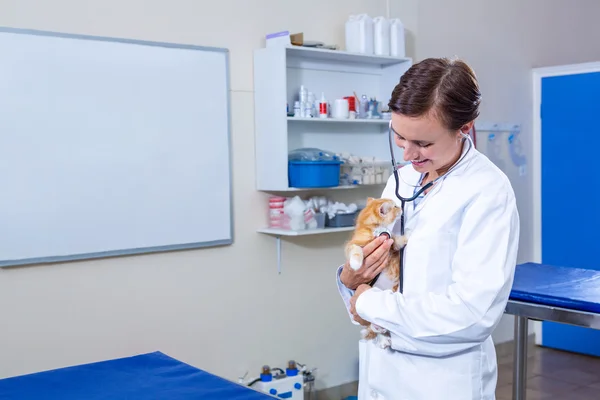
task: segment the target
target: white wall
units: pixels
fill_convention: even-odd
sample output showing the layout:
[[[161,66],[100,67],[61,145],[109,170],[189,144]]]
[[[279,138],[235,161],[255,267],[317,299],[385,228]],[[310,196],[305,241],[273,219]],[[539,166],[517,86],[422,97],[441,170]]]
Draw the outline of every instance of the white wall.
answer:
[[[252,61],[253,50],[262,46],[265,33],[287,29],[293,32],[304,32],[305,38],[344,45],[344,20],[352,13],[366,12],[373,16],[386,14],[386,1],[342,0],[317,1],[245,0],[208,1],[188,0],[86,0],[2,0],[0,4],[0,25],[13,27],[225,47],[231,50],[234,177],[235,244],[231,247],[61,264],[49,266],[0,270],[0,377],[159,350],[179,359],[233,380],[250,369],[250,377],[258,374],[263,364],[283,367],[290,357],[319,368],[318,387],[328,387],[355,380],[358,331],[350,324],[335,286],[335,271],[343,256],[342,245],[347,236],[343,234],[298,239],[283,243],[283,274],[276,275],[275,239],[254,232],[266,224],[265,194],[255,192]],[[402,16],[395,2],[392,16]],[[415,22],[416,12],[411,12],[408,24]]]
[[[600,2],[593,0],[579,0],[575,2],[563,0],[514,0],[492,1],[468,0],[414,0],[417,5],[416,52],[415,61],[428,57],[459,56],[472,65],[478,76],[483,94],[481,121],[521,123],[523,144],[528,162],[532,159],[531,145],[532,119],[532,92],[531,69],[537,67],[600,60],[600,47],[595,43],[600,35],[600,25],[597,21],[600,10]],[[522,178],[512,170],[509,174],[516,192],[522,223],[519,262],[531,261],[532,257],[532,177],[530,173]],[[493,335],[497,343],[513,338],[513,317],[506,316]]]

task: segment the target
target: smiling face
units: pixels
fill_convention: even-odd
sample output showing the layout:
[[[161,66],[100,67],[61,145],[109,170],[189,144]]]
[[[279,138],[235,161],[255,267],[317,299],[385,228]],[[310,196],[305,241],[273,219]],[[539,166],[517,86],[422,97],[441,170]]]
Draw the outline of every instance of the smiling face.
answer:
[[[463,141],[463,133],[468,133],[472,126],[472,122],[455,131],[449,130],[442,125],[432,112],[419,117],[410,117],[397,113],[392,113],[391,125],[395,143],[399,147],[404,149],[404,160],[411,163],[416,171],[437,176],[442,174],[457,161],[461,154]]]
[[[479,114],[481,95],[474,71],[464,62],[458,59],[436,58],[429,58],[412,65],[401,77],[399,83],[395,86],[388,104],[392,117],[391,125],[396,145],[404,150],[404,160],[412,163],[415,170],[422,173],[429,173],[428,180],[444,173],[459,159],[464,144],[463,135],[468,134]]]

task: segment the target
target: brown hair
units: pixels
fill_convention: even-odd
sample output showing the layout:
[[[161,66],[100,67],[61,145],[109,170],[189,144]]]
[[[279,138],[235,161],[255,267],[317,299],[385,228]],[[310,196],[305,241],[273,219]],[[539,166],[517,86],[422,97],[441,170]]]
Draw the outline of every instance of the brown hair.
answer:
[[[411,117],[419,117],[432,112],[447,129],[455,131],[478,117],[481,95],[474,71],[463,61],[444,58],[428,58],[410,67],[403,75],[393,91],[388,105],[390,111]]]

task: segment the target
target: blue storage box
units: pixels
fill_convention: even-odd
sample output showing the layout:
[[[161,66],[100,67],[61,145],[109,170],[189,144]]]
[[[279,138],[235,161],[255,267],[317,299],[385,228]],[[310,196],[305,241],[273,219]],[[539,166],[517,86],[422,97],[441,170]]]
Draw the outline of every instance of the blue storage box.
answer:
[[[339,187],[340,175],[340,169],[341,161],[328,160],[326,161],[288,161],[288,178],[290,187],[302,188]]]

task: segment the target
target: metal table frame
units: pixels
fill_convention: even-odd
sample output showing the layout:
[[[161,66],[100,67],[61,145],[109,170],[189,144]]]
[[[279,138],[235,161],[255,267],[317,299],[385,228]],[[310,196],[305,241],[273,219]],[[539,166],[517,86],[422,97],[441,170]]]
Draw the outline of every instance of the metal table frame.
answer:
[[[527,357],[528,320],[554,322],[589,328],[600,330],[600,314],[591,313],[577,310],[514,300],[509,300],[504,313],[510,314],[515,316],[514,334],[515,338],[513,382],[513,400],[526,400]]]

